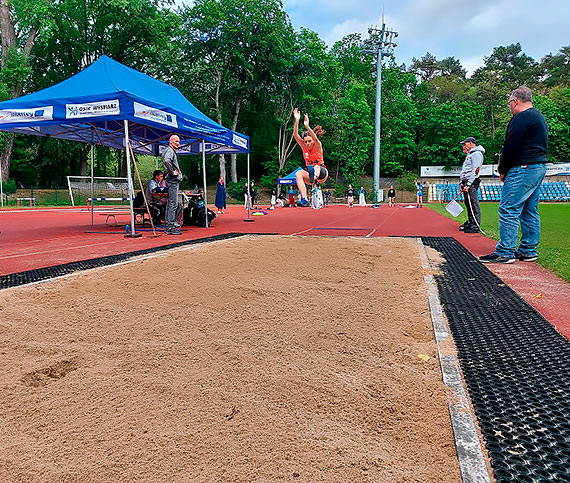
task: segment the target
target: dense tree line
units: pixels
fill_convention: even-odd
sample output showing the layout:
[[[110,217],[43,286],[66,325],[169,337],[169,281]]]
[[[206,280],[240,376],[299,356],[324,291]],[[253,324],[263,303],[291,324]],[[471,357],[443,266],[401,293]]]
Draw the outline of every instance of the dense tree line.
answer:
[[[330,47],[314,32],[306,29],[294,30],[280,0],[196,0],[193,5],[177,9],[167,0],[1,0],[1,31],[0,100],[33,92],[61,81],[89,65],[102,54],[178,87],[200,110],[223,125],[251,136],[253,175],[269,186],[275,183],[278,176],[295,168],[301,159],[291,138],[293,107],[309,113],[312,122],[321,124],[326,132],[323,143],[331,178],[354,182],[359,175],[372,173],[376,69],[374,55],[364,54],[365,40],[358,34],[349,35]],[[456,58],[439,59],[428,53],[406,66],[386,57],[383,71],[381,175],[395,176],[428,164],[455,166],[463,157],[458,140],[473,134],[487,150],[486,162],[492,162],[501,145],[510,114],[506,102],[510,90],[524,83],[535,91],[535,105],[545,114],[550,126],[549,159],[554,162],[570,161],[570,45],[537,61],[525,54],[519,44],[496,47],[470,78]],[[87,172],[88,145],[35,137],[1,135],[3,177],[11,176],[23,184],[62,185],[65,175]],[[214,156],[209,161],[213,178],[221,174],[236,182],[244,173],[244,156]],[[125,173],[123,154],[102,148],[97,150],[96,175]],[[198,176],[198,163],[190,159],[186,170]]]

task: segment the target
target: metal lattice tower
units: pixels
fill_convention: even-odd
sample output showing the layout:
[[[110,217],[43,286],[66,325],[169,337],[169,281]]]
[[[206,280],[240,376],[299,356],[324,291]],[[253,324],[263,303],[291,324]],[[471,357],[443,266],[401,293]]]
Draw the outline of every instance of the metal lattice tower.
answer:
[[[361,51],[366,54],[376,54],[376,60],[377,77],[376,94],[375,127],[374,166],[374,189],[376,197],[376,201],[383,201],[383,193],[380,187],[380,146],[381,124],[381,88],[382,80],[381,76],[382,66],[382,60],[384,56],[392,56],[394,48],[398,45],[392,41],[399,35],[396,31],[387,29],[382,17],[382,29],[370,27],[368,30],[370,37],[366,42],[368,47]]]

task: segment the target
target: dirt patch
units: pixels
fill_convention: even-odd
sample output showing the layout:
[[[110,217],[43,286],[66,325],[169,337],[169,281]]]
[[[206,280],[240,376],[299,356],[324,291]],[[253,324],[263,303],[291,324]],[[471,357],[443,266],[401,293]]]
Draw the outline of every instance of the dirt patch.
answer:
[[[0,413],[0,481],[328,481],[460,481],[447,404],[432,333],[424,281],[415,239],[259,237],[223,241],[121,266],[101,269],[58,281],[0,292],[0,387],[4,398]]]

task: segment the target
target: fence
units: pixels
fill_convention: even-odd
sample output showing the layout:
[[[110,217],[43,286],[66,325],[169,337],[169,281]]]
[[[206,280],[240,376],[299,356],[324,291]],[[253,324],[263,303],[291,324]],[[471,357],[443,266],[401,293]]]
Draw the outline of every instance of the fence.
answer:
[[[4,206],[72,206],[68,187],[53,187],[49,188],[43,187],[32,187],[27,188],[19,188],[14,192],[9,194],[5,194]],[[75,204],[79,206],[83,206],[87,205],[87,198],[90,197],[90,193],[77,193],[76,196]],[[108,203],[116,205],[121,204],[128,204],[128,201],[124,202],[113,201]]]

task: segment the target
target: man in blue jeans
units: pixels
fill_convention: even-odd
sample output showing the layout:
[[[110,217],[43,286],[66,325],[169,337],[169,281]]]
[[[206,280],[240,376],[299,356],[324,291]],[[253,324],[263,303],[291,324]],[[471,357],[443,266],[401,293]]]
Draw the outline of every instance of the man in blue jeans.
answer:
[[[535,261],[537,257],[537,246],[540,240],[540,218],[538,210],[539,188],[546,172],[546,158],[548,127],[545,119],[541,113],[533,107],[531,90],[524,85],[513,91],[509,97],[508,104],[513,116],[508,125],[498,168],[500,178],[504,183],[499,209],[500,240],[493,253],[478,258],[485,263],[512,263],[516,260],[525,261]],[[522,236],[517,250],[519,223]]]

